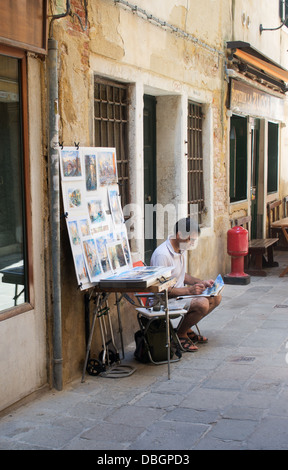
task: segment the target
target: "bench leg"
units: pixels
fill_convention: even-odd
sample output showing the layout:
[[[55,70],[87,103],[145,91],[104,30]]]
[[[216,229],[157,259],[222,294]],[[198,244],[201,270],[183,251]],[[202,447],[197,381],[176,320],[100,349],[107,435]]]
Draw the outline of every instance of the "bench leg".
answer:
[[[278,267],[279,265],[279,263],[278,262],[274,262],[273,249],[273,245],[272,245],[267,248],[267,256],[268,260],[267,267]]]
[[[262,265],[262,263],[263,253],[261,249],[260,253],[258,250],[256,253],[250,253],[250,258],[251,260],[249,269],[245,272],[253,276],[263,276],[263,277],[267,276],[267,273],[263,270]]]

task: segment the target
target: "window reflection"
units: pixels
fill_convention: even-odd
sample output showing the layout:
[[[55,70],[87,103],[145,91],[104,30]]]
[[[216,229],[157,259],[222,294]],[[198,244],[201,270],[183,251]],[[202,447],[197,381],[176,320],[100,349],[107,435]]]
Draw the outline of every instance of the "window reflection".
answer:
[[[0,55],[0,180],[0,311],[20,304],[26,301],[27,289],[25,285],[24,264],[25,241],[24,236],[24,223],[23,219],[24,209],[23,164],[22,142],[21,135],[21,114],[20,81],[19,71],[20,61],[16,58],[9,57]]]

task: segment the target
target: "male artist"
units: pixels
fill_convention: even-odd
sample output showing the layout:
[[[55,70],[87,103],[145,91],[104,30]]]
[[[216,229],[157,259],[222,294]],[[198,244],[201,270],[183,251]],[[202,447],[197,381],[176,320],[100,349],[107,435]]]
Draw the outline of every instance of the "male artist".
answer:
[[[153,266],[172,266],[172,277],[177,279],[175,286],[169,289],[168,293],[169,297],[169,308],[176,305],[187,310],[187,313],[177,333],[183,349],[188,352],[194,352],[198,350],[194,343],[206,343],[208,339],[192,331],[191,327],[198,324],[200,320],[206,316],[220,304],[221,300],[221,294],[214,297],[192,297],[185,300],[176,300],[176,297],[190,295],[198,295],[202,293],[204,289],[213,285],[214,280],[201,280],[186,273],[186,266],[187,250],[195,247],[200,233],[200,229],[197,223],[193,219],[185,218],[180,220],[175,224],[174,235],[171,236],[156,249],[152,255],[150,264]]]

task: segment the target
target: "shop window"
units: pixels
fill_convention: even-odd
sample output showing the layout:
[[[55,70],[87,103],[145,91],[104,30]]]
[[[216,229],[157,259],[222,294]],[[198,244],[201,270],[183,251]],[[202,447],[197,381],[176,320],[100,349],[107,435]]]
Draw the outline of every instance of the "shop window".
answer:
[[[95,147],[116,147],[118,177],[122,206],[124,206],[129,203],[129,195],[128,154],[128,86],[124,84],[104,80],[95,76],[94,87],[94,113]]]
[[[278,142],[279,128],[278,124],[273,123],[268,121],[268,170],[267,185],[267,189],[268,193],[277,192],[278,188]]]
[[[23,304],[29,301],[28,294],[27,245],[27,221],[25,215],[25,182],[24,178],[25,168],[25,120],[24,113],[27,117],[27,112],[24,108],[26,101],[25,84],[26,68],[25,55],[21,53],[18,55],[11,50],[11,55],[8,55],[9,48],[2,48],[0,52],[0,132],[1,136],[0,157],[0,279],[0,310],[3,315],[3,311],[14,307],[18,309]]]
[[[196,204],[198,208],[198,220],[201,225],[205,205],[204,200],[203,156],[203,144],[202,140],[203,122],[203,114],[201,105],[196,104],[192,102],[188,102],[188,130],[187,134],[188,140],[188,151],[187,155],[188,165],[188,215],[190,216],[194,215],[191,212]]]
[[[233,115],[231,119],[230,136],[230,202],[235,202],[247,199],[247,118]]]

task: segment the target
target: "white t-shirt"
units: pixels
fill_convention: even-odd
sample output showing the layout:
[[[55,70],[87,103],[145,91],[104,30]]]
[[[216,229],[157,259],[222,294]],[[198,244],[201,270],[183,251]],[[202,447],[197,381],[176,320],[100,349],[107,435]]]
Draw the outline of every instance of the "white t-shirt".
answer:
[[[177,281],[174,287],[183,287],[186,270],[186,265],[187,251],[182,251],[179,253],[175,252],[170,241],[170,236],[168,239],[160,245],[157,248],[153,253],[151,258],[150,265],[153,266],[171,266],[173,267],[171,275],[178,280]]]

